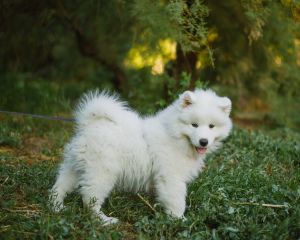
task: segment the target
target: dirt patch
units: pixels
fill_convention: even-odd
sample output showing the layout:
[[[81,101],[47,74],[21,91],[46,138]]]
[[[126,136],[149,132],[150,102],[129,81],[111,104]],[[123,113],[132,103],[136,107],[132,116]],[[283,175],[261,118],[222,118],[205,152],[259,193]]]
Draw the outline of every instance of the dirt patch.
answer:
[[[27,164],[37,164],[41,162],[41,161],[50,160],[52,159],[54,161],[58,158],[57,154],[52,154],[51,151],[51,143],[48,139],[40,137],[31,137],[29,138],[23,139],[23,142],[21,147],[16,147],[4,146],[0,147],[0,153],[8,153],[13,155],[17,158],[22,158],[23,161]]]

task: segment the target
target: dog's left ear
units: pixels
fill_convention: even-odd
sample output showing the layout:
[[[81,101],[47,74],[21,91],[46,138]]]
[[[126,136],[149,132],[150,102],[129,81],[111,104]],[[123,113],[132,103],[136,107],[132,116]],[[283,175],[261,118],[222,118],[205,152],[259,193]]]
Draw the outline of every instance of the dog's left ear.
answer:
[[[223,111],[229,116],[231,110],[232,104],[230,99],[226,97],[221,97],[219,101],[219,106],[222,110]]]
[[[184,108],[194,103],[195,101],[195,97],[193,92],[189,91],[185,91],[184,93],[179,96],[179,98],[181,102],[181,107]]]

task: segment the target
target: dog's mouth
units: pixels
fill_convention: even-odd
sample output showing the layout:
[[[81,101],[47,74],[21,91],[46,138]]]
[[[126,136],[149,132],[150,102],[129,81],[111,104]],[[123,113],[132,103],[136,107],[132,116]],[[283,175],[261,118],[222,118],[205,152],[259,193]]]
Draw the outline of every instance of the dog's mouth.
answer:
[[[200,154],[204,154],[206,152],[207,148],[203,148],[195,147],[196,151]]]

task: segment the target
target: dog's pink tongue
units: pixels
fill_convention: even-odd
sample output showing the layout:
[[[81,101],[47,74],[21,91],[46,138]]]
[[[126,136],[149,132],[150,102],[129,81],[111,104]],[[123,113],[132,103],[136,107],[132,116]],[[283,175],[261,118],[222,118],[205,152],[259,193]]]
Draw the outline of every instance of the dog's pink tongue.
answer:
[[[196,147],[197,152],[200,154],[204,154],[205,153],[207,149],[205,148],[200,148]]]

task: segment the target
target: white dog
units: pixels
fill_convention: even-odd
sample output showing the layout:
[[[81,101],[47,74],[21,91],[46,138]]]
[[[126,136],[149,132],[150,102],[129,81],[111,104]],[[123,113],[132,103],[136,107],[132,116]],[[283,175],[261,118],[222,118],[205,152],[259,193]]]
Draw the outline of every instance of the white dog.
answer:
[[[117,95],[104,92],[90,92],[83,96],[75,112],[76,128],[76,133],[71,142],[65,145],[64,160],[60,167],[57,180],[52,190],[56,210],[62,209],[64,196],[79,186],[79,190],[85,204],[90,204],[91,198],[97,200],[92,207],[105,224],[117,223],[118,219],[106,216],[100,209],[105,200],[115,186],[127,190],[155,190],[157,201],[163,206],[166,213],[179,218],[184,218],[187,183],[197,176],[204,166],[203,160],[207,154],[212,152],[220,146],[220,141],[227,137],[232,127],[232,123],[229,117],[231,109],[231,101],[226,97],[219,97],[211,90],[206,91],[197,89],[193,92],[189,91],[184,92],[174,103],[154,116],[142,117],[128,108],[126,104],[119,100]]]

